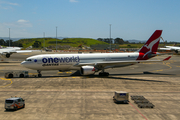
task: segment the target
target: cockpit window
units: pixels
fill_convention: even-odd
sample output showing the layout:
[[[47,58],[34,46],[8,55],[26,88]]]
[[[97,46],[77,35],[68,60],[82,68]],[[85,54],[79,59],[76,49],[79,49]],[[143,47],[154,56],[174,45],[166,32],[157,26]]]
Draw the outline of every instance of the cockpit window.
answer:
[[[33,61],[31,59],[27,59],[24,61]]]

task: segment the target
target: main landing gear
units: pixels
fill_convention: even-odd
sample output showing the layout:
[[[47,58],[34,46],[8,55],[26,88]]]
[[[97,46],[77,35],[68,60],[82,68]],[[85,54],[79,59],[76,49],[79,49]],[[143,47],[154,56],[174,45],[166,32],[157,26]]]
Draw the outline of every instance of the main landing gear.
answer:
[[[37,70],[38,74],[38,77],[42,77],[41,71],[39,70]]]
[[[99,76],[109,76],[109,73],[108,72],[104,72],[104,68],[99,74]]]

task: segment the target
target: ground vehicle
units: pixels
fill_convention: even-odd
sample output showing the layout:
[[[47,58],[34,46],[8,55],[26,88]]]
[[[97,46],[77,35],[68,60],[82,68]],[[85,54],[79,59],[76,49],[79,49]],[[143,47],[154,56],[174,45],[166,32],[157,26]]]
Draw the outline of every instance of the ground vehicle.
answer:
[[[12,109],[16,110],[20,108],[24,108],[25,106],[25,100],[20,97],[11,97],[13,98],[9,98],[5,100],[5,109],[8,110]]]
[[[124,103],[128,103],[129,101],[129,93],[128,93],[124,91],[115,91],[115,95],[113,97],[114,102],[117,103],[123,102]]]
[[[29,71],[20,71],[18,72],[9,72],[5,73],[5,78],[9,78],[18,77],[22,78],[27,77],[29,77],[28,72]]]

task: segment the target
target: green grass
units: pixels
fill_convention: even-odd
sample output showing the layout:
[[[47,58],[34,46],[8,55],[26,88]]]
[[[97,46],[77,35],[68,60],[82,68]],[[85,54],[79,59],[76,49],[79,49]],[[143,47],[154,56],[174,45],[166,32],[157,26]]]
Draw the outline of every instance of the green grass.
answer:
[[[84,46],[88,46],[88,47],[92,45],[103,44],[109,44],[105,42],[104,42],[89,38],[64,38],[63,40],[57,39],[57,45],[70,45],[72,47],[78,47],[80,45]],[[44,38],[31,38],[29,39],[22,39],[18,41],[18,42],[22,43],[24,48],[26,48],[33,45],[35,41],[40,41],[41,43],[41,47],[39,47],[40,50],[43,46],[44,48]],[[131,44],[131,43],[129,44],[125,44],[119,45],[119,48],[140,48],[145,44],[140,43],[136,44]],[[45,38],[45,47],[52,46],[56,46],[56,38]],[[160,43],[162,44],[159,44],[159,47],[164,47],[164,43]],[[165,44],[171,46],[174,44]],[[179,44],[175,45],[178,46],[179,46]]]
[[[79,45],[83,45],[88,46],[96,44],[107,44],[107,43],[93,39],[89,38],[66,38],[62,40],[58,39],[57,40],[57,44],[60,45],[69,45],[73,47],[78,47]],[[22,39],[18,41],[21,43],[22,43],[24,48],[26,48],[33,45],[35,41],[40,41],[41,43],[41,47],[43,47],[44,45],[44,38],[32,38],[30,39]],[[55,47],[56,43],[56,39],[54,38],[45,38],[45,43],[45,47],[47,47],[51,45],[52,46],[54,45]]]

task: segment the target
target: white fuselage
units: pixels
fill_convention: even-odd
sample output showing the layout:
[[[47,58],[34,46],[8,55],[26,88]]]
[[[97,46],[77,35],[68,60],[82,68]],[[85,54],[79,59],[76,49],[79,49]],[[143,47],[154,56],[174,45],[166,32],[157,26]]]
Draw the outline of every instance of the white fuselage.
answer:
[[[80,68],[80,66],[75,66],[80,63],[82,64],[97,63],[119,61],[134,61],[138,58],[139,54],[138,52],[133,52],[135,53],[103,53],[85,54],[48,54],[38,55],[31,57],[27,58],[26,61],[24,61],[20,64],[24,66],[24,67],[36,70],[60,70],[64,71],[69,70],[79,70]],[[130,63],[121,63],[123,64],[119,64],[107,66],[105,68],[115,67],[119,67],[131,65]]]

